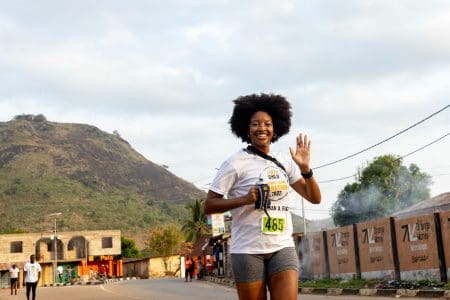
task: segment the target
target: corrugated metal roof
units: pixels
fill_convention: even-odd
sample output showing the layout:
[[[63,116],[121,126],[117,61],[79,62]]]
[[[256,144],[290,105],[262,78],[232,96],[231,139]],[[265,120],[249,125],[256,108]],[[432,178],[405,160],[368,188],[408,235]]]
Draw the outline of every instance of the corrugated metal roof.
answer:
[[[405,218],[414,216],[419,215],[429,214],[434,212],[445,211],[450,210],[450,192],[447,192],[420,202],[408,208],[398,212],[391,215],[399,218]]]

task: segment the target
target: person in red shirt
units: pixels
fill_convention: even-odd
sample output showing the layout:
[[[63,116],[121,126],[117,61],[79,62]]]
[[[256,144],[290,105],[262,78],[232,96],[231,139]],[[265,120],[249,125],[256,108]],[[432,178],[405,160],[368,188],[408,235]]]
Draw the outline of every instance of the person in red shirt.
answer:
[[[185,262],[185,280],[187,283],[189,277],[190,280],[189,281],[192,281],[192,279],[194,271],[195,266],[190,256],[187,256]]]
[[[106,266],[103,264],[102,264],[99,271],[99,276],[100,274],[101,279],[106,279],[107,271]]]

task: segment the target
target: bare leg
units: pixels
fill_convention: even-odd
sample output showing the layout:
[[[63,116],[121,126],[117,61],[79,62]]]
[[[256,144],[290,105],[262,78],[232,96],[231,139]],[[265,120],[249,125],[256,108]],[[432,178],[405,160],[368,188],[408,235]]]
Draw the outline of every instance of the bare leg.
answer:
[[[287,270],[275,274],[270,277],[269,280],[270,300],[296,300],[298,295],[298,272],[295,270]]]
[[[252,282],[246,282],[236,283],[237,293],[238,291],[238,296],[240,300],[265,300],[267,299],[266,290],[266,286],[264,281],[256,281]]]

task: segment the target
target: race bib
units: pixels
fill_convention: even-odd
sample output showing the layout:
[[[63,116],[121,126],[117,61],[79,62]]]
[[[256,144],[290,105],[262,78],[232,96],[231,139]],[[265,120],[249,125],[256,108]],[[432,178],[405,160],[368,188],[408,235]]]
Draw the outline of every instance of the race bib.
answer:
[[[263,216],[261,220],[261,229],[264,234],[279,234],[283,233],[285,229],[286,219],[284,218],[278,218],[274,217],[269,219],[269,217],[265,216]]]

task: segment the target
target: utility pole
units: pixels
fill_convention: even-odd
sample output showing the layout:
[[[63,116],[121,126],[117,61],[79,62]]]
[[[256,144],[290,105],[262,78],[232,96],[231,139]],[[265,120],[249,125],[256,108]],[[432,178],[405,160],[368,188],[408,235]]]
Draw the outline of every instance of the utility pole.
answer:
[[[306,225],[305,213],[304,206],[304,199],[305,198],[301,197],[302,211],[303,224],[304,228],[304,234],[305,236],[307,232]]]
[[[54,254],[53,265],[53,287],[54,285],[55,287],[57,279],[56,281],[57,274],[56,273],[58,256],[57,258],[57,226],[56,222],[57,220],[57,216],[61,215],[63,213],[59,212],[57,213],[53,213],[46,216],[49,217],[53,217],[54,219],[54,228],[53,233],[54,231],[53,239],[54,251],[53,249]]]
[[[88,265],[88,250],[86,236],[84,239],[85,252],[84,250],[85,254],[85,256],[86,270],[87,274],[91,275],[89,274]]]

